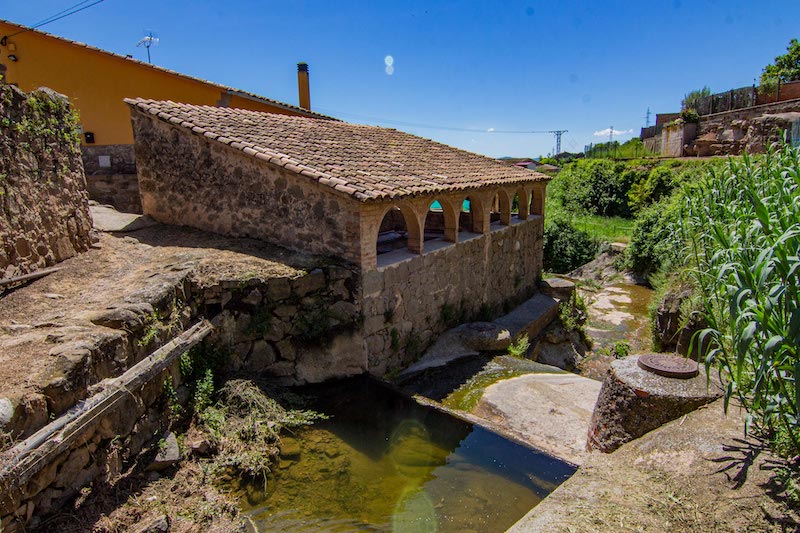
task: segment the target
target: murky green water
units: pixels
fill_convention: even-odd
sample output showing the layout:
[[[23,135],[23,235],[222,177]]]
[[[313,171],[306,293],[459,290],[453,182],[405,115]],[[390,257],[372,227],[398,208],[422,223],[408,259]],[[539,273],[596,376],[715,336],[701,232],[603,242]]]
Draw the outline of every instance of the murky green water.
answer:
[[[550,373],[559,370],[536,362],[521,358],[509,356],[495,356],[485,364],[482,369],[445,397],[441,402],[446,407],[467,412],[471,412],[479,402],[486,388],[493,384],[503,380],[528,374],[545,372]]]
[[[508,441],[490,432],[424,407],[366,378],[355,378],[308,389],[317,399],[312,407],[327,414],[332,418],[299,433],[284,446],[286,453],[265,491],[263,484],[240,488],[243,509],[260,531],[312,531],[485,532],[504,531],[575,471],[571,466]]]

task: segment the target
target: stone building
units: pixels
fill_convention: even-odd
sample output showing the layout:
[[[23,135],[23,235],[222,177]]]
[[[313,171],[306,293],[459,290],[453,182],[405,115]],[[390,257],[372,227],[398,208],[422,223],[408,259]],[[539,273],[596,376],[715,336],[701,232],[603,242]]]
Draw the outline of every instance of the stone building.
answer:
[[[244,110],[129,98],[143,211],[162,223],[190,226],[225,235],[262,239],[293,249],[334,258],[359,267],[364,370],[379,373],[409,362],[446,327],[450,315],[469,317],[497,314],[533,294],[541,274],[544,202],[548,176],[391,129]]]

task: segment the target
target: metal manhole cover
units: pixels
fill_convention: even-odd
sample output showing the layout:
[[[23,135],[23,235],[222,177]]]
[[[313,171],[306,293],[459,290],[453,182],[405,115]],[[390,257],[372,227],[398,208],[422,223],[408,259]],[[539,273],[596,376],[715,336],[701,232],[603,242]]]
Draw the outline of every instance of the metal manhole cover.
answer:
[[[698,364],[693,360],[678,356],[665,354],[647,354],[639,357],[638,362],[639,367],[649,372],[666,377],[682,379],[688,379],[697,376],[699,372]]]

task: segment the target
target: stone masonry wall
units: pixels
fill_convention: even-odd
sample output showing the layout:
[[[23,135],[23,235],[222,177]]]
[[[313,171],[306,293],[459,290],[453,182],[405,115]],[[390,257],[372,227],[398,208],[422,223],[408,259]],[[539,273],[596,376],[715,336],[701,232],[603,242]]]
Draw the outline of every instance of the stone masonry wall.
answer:
[[[12,86],[0,85],[0,279],[34,271],[57,263],[89,248],[92,223],[88,207],[88,198],[79,148],[75,119],[66,100],[49,89],[42,89],[26,94]]]
[[[1,430],[16,439],[29,436],[81,400],[92,396],[102,379],[120,375],[200,317],[208,317],[217,330],[203,344],[222,355],[220,374],[274,378],[278,383],[291,384],[311,382],[361,373],[367,369],[358,303],[359,269],[328,263],[297,275],[264,279],[246,274],[212,278],[198,274],[191,265],[155,276],[151,284],[116,304],[86,316],[91,322],[108,330],[106,336],[93,332],[54,347],[52,354],[64,360],[63,370],[44,388],[41,402],[21,404],[14,417]],[[163,389],[166,377],[171,377],[179,401],[185,402],[189,397],[177,363],[138,390],[132,392],[117,408],[103,413],[70,447],[24,481],[24,486],[0,487],[0,531],[20,531],[48,513],[56,511],[77,494],[80,489],[100,479],[113,479],[127,462],[156,442],[169,423],[169,405]],[[0,454],[0,464],[10,459]]]
[[[364,272],[363,291],[364,332],[370,373],[379,375],[413,361],[455,319],[494,318],[534,294],[542,269],[543,217],[534,215],[530,220],[505,227],[484,235],[375,270]]]
[[[95,174],[86,176],[89,197],[101,204],[111,205],[121,212],[132,213],[142,213],[142,207],[139,193],[138,178],[137,174]]]
[[[257,238],[302,251],[345,259],[356,264],[360,262],[360,228],[358,202],[311,180],[253,158],[236,150],[193,134],[189,134],[154,118],[133,110],[132,117],[136,142],[136,158],[143,212],[164,223],[186,225],[229,236]]]

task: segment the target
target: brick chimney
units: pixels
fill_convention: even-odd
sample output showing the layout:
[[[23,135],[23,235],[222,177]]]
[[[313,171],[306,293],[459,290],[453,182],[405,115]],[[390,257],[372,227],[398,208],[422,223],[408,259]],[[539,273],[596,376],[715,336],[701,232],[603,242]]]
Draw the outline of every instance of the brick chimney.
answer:
[[[310,111],[310,100],[309,77],[309,73],[308,64],[304,62],[297,63],[298,77],[299,106]]]

